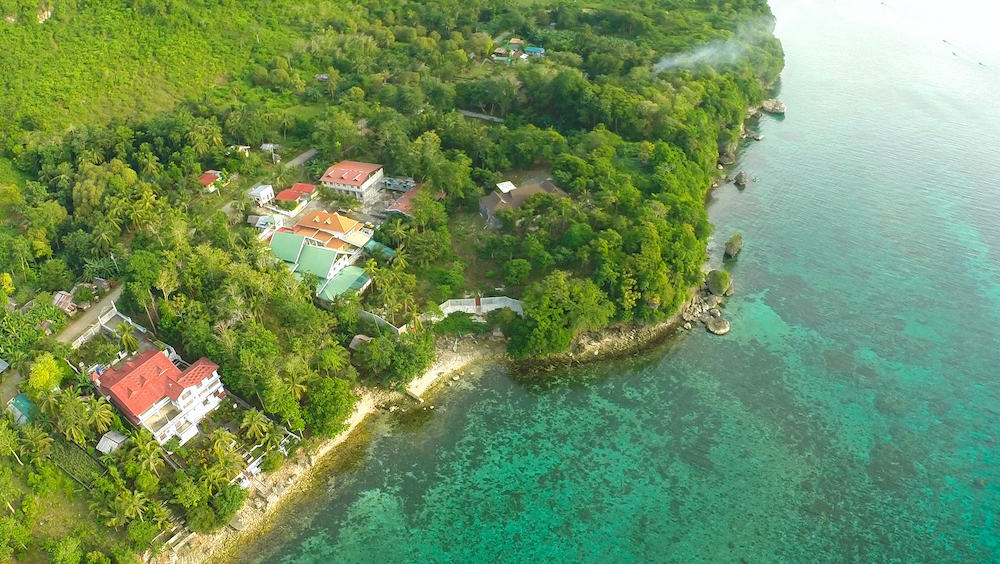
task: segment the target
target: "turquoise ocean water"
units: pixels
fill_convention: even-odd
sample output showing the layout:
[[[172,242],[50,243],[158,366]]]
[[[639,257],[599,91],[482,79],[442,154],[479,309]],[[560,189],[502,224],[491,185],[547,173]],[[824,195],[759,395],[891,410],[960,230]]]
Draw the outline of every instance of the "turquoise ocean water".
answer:
[[[709,208],[717,233],[710,245],[716,257],[731,231],[743,231],[747,246],[733,269],[738,291],[725,308],[734,331],[721,339],[695,330],[637,358],[555,373],[542,384],[487,366],[437,397],[438,409],[403,419],[378,419],[362,460],[333,474],[239,559],[248,562],[844,562],[1000,562],[1000,158],[1000,40],[995,39],[997,8],[969,0],[948,3],[846,0],[772,1],[787,58],[780,94],[790,109],[784,119],[764,118],[758,127],[767,139],[744,147],[738,165],[756,179],[744,192],[723,185]]]

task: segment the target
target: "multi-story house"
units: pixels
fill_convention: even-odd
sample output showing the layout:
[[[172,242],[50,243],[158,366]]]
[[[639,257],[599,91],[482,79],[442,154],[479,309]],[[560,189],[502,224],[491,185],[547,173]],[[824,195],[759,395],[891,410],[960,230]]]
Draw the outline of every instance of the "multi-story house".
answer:
[[[90,378],[101,394],[105,396],[135,425],[148,429],[160,444],[164,444],[176,435],[182,445],[199,433],[198,425],[204,417],[217,408],[226,394],[218,373],[218,365],[203,357],[188,365],[171,351],[150,350],[139,354],[118,368],[105,370],[98,368]]]
[[[329,167],[320,180],[323,186],[345,194],[362,202],[373,202],[384,185],[384,173],[382,165],[352,161],[341,161]]]

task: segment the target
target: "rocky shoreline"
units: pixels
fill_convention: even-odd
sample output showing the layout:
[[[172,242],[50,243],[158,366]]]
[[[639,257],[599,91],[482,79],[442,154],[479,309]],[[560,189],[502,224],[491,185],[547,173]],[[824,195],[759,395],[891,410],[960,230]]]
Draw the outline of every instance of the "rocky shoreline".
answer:
[[[338,454],[336,447],[357,439],[357,429],[369,415],[382,411],[393,412],[409,408],[428,409],[415,407],[414,401],[399,391],[360,387],[354,391],[359,397],[352,414],[345,423],[345,429],[335,437],[321,442],[299,452],[276,472],[260,476],[254,480],[249,498],[230,524],[214,534],[194,535],[179,551],[167,551],[146,561],[159,564],[199,564],[205,562],[226,562],[235,560],[239,549],[264,532],[272,525],[274,516],[286,506],[292,497],[306,491],[325,474],[324,459]],[[475,363],[505,358],[503,342],[498,340],[463,341],[458,348],[439,347],[437,358],[424,374],[412,380],[406,387],[407,391],[425,394],[445,382],[451,383],[448,378]]]

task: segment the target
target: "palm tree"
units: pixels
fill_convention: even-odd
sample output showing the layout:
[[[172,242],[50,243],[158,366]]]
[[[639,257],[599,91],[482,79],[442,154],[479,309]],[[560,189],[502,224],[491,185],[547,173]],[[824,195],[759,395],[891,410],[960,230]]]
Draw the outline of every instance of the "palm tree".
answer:
[[[263,443],[265,451],[271,451],[277,449],[281,444],[284,439],[285,434],[282,429],[276,426],[272,425],[269,429]]]
[[[87,419],[87,411],[82,399],[74,393],[67,391],[60,392],[59,402],[60,406],[57,425],[64,435],[66,439],[75,443],[80,446],[84,445],[86,441]]]
[[[218,465],[212,465],[205,468],[203,473],[200,479],[200,483],[205,487],[209,494],[213,494],[218,490],[218,486],[228,479],[225,476],[225,470]]]
[[[160,503],[155,503],[150,506],[150,519],[162,530],[166,530],[172,517],[171,513],[167,506]]]
[[[113,409],[109,402],[103,397],[90,400],[88,420],[88,424],[95,429],[98,434],[103,434],[109,429],[114,413]]]
[[[46,460],[49,456],[52,448],[53,440],[42,428],[36,425],[27,425],[21,428],[21,444],[28,456],[31,462],[36,463]]]
[[[402,271],[406,269],[409,265],[406,253],[401,250],[396,252],[393,260],[394,264],[394,267]]]
[[[212,444],[212,449],[216,456],[221,458],[226,454],[232,451],[232,445],[237,437],[227,430],[221,427],[212,432],[211,436]]]
[[[0,453],[5,454],[10,454],[15,458],[19,465],[24,466],[17,453],[18,449],[18,434],[16,430],[11,428],[6,420],[0,420]]]
[[[219,457],[217,465],[220,474],[227,483],[244,470],[244,461],[236,452],[231,452]]]
[[[368,276],[374,280],[376,280],[380,270],[377,263],[374,259],[369,259],[364,266],[364,273]]]
[[[288,108],[281,110],[277,117],[278,125],[282,126],[282,136],[284,140],[287,136],[287,128],[295,124],[295,120],[294,116]]]
[[[119,322],[115,330],[115,334],[118,340],[120,348],[133,355],[138,349],[138,340],[134,333],[134,329],[132,325],[125,322]]]
[[[396,247],[400,246],[406,235],[406,229],[401,221],[395,221],[384,227],[385,234]]]
[[[59,409],[59,396],[57,392],[49,390],[51,391],[43,391],[41,399],[39,403],[39,408],[41,412],[51,418],[55,418],[56,414]]]
[[[198,155],[202,155],[208,151],[209,147],[208,141],[204,136],[200,126],[192,129],[186,135],[189,145]]]
[[[346,348],[335,342],[330,342],[321,352],[320,357],[322,361],[320,368],[330,372],[338,372],[342,370],[349,364],[350,354]]]
[[[143,517],[147,500],[145,495],[140,492],[125,489],[119,492],[114,500],[114,507],[115,511],[129,520],[134,519],[144,520]]]
[[[262,438],[266,435],[271,424],[265,415],[256,409],[250,409],[244,415],[241,422],[241,429],[249,440],[256,441]]]
[[[312,380],[312,375],[307,371],[303,369],[286,372],[284,382],[289,388],[293,396],[296,400],[300,400],[303,395],[308,389],[308,383]]]
[[[7,466],[0,466],[0,499],[2,499],[12,514],[16,513],[10,502],[20,495],[20,491],[15,484],[12,471]]]
[[[141,468],[154,474],[159,478],[158,468],[164,466],[163,456],[163,448],[153,437],[148,431],[142,430],[132,436],[135,443],[129,454]]]

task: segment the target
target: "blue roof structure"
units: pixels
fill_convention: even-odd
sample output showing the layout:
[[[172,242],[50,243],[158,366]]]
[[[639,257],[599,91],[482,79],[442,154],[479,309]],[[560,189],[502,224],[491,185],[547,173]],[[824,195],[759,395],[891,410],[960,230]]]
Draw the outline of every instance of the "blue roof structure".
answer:
[[[8,403],[7,411],[11,413],[18,425],[22,425],[30,421],[32,417],[36,414],[38,410],[36,405],[28,399],[24,393],[21,393]]]
[[[372,256],[387,259],[392,259],[395,255],[395,251],[391,248],[373,239],[371,239],[364,245],[364,249]]]
[[[545,51],[545,49],[540,47],[529,46],[524,48],[524,52],[531,54],[543,54]]]
[[[0,373],[2,373],[6,371],[10,366],[8,362],[1,358],[0,359]]]

